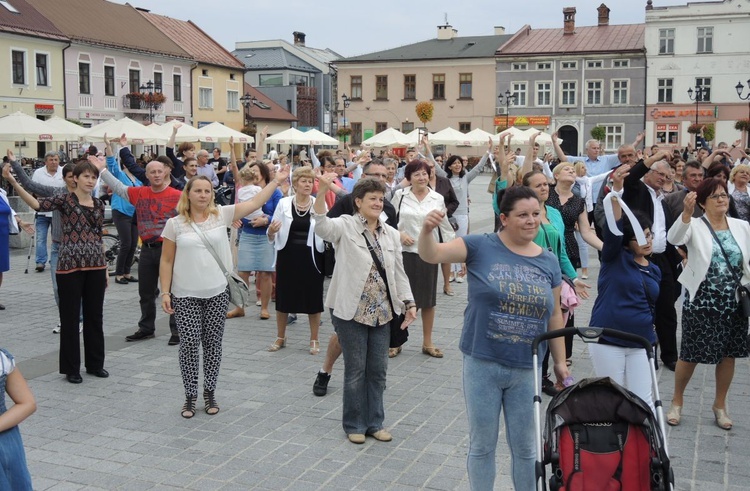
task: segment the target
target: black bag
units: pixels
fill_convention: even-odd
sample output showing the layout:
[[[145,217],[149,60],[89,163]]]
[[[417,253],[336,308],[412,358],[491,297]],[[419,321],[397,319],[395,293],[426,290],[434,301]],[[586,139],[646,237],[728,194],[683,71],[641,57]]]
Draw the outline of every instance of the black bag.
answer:
[[[741,285],[741,277],[737,276],[730,264],[729,259],[713,229],[705,216],[700,217],[709,229],[714,239],[719,247],[736,282],[736,293],[738,298],[738,302],[741,307],[745,317],[750,317],[750,285]]]
[[[456,218],[452,216],[448,218],[449,223],[453,229],[454,231],[458,231],[459,225]]]
[[[739,303],[741,306],[745,317],[750,317],[750,285],[742,285],[737,288],[737,294],[739,299]]]

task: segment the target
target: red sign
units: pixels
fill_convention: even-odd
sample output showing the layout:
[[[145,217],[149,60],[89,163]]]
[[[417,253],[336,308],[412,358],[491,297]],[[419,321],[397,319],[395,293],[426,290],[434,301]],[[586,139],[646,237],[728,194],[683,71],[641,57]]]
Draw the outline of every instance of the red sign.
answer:
[[[35,104],[35,113],[40,114],[50,114],[54,113],[54,105],[48,104]]]
[[[509,126],[549,126],[551,122],[551,116],[509,116],[507,119]],[[506,117],[502,116],[496,116],[494,119],[494,126],[501,126],[506,124]]]
[[[714,109],[698,109],[700,110],[692,109],[665,109],[655,108],[650,112],[652,119],[677,118],[685,118],[689,117],[692,118],[696,116],[696,112],[698,116],[707,117],[715,117]]]
[[[52,141],[53,139],[52,135],[48,134],[40,134],[39,137],[39,141]]]

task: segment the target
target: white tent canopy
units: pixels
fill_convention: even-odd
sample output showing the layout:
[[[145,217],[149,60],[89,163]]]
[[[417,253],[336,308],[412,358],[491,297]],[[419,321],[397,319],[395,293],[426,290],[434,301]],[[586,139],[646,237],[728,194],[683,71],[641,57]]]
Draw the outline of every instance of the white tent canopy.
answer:
[[[406,134],[408,141],[408,146],[416,146],[420,143],[419,138],[426,133],[421,128],[417,128]],[[431,140],[433,135],[432,133],[427,133],[429,139]]]
[[[175,143],[190,142],[196,142],[200,141],[201,134],[198,129],[185,123],[175,120],[171,120],[160,126],[154,125],[153,130],[168,140],[171,137],[173,129],[175,125],[180,125],[177,133],[175,137]]]
[[[145,126],[129,118],[126,117],[119,120],[110,120],[95,126],[91,128],[84,134],[83,139],[90,142],[96,142],[103,141],[105,133],[109,139],[114,141],[118,140],[122,134],[125,134],[131,144],[158,145],[166,145],[167,139],[150,127]]]
[[[535,142],[541,145],[552,145],[552,140],[551,135],[545,132],[541,132],[540,136],[537,136]],[[541,131],[534,128],[531,128],[524,131],[523,132],[526,142],[524,143],[528,143],[531,136]],[[558,138],[558,142],[562,143],[562,139]]]
[[[450,127],[449,127],[430,135],[429,140],[430,144],[435,145],[457,145],[466,146],[471,145],[471,141],[467,139],[465,134]]]
[[[416,143],[415,140],[413,144],[409,136],[394,128],[387,128],[387,129],[363,141],[362,144],[375,148],[394,146],[408,146]]]
[[[78,141],[88,130],[88,129],[57,116],[54,116],[44,122],[45,125],[53,129],[49,131],[65,133],[67,136],[64,141]]]
[[[523,130],[515,127],[511,127],[504,131],[511,133],[511,145],[521,145],[528,144],[528,137]],[[499,134],[493,135],[493,141],[499,145]]]
[[[301,145],[310,145],[310,137],[296,128],[290,128],[266,138],[265,143],[274,144]]]
[[[309,129],[303,133],[306,137],[310,138],[310,145],[338,146],[340,141],[316,129]]]
[[[493,139],[493,144],[496,139],[494,135],[479,128],[476,128],[465,134],[465,138],[469,141],[471,146],[484,146],[488,144],[488,139]]]
[[[229,141],[230,137],[234,137],[234,143],[253,143],[255,138],[228,127],[218,122],[214,122],[197,130],[200,134],[199,141],[204,142],[211,142],[216,143]]]
[[[0,118],[0,141],[10,141],[14,142],[23,141],[27,142],[50,141],[66,141],[68,138],[68,133],[63,131],[57,130],[47,125],[42,121],[20,111]]]

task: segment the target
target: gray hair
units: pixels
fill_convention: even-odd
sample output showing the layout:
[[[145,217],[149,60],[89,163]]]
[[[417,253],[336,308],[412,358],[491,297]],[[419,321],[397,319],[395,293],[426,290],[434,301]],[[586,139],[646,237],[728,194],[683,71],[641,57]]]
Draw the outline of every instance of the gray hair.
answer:
[[[45,154],[44,158],[45,162],[48,158],[53,157],[58,157],[59,159],[59,153],[56,151],[50,151]]]
[[[208,157],[209,156],[209,152],[207,150],[203,149],[202,149],[197,152],[196,157],[200,157],[204,156]]]
[[[599,140],[594,139],[590,139],[586,141],[585,148],[588,149],[591,145],[591,144],[595,143],[599,143]]]

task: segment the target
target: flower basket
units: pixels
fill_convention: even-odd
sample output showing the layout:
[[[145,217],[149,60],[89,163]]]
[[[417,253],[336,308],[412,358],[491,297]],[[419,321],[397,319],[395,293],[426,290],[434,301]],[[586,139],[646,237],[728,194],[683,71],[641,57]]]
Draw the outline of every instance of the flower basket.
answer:
[[[736,121],[735,124],[735,129],[741,131],[750,131],[750,118],[746,118],[748,119],[741,119]]]
[[[499,125],[501,126],[496,126],[495,130],[496,132],[496,134],[502,133],[504,131],[508,129],[507,126],[503,125]]]
[[[147,104],[160,105],[166,102],[166,97],[163,93],[159,92],[155,92],[151,93],[144,93],[141,97],[143,101]]]
[[[350,135],[352,131],[350,127],[339,127],[337,131],[337,136],[342,137]]]
[[[420,102],[416,104],[415,111],[417,116],[420,121],[424,124],[431,121],[433,117],[434,111],[434,105],[430,102]]]
[[[709,142],[713,140],[715,136],[715,128],[714,124],[708,124],[701,123],[697,124],[691,124],[688,128],[688,133],[693,134],[699,134],[702,127],[706,127],[703,131],[703,136],[705,140]]]

